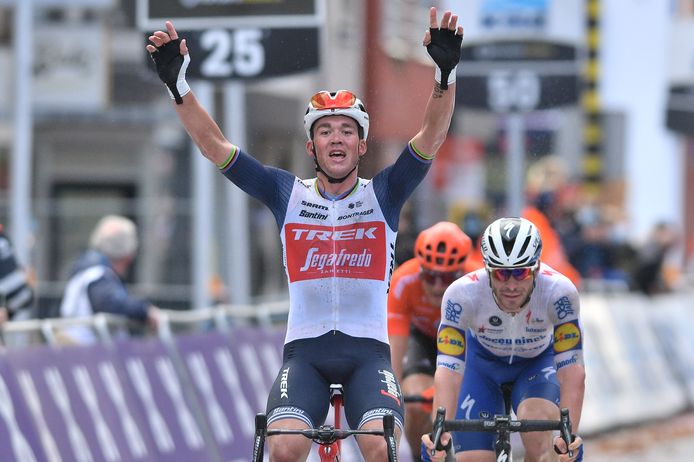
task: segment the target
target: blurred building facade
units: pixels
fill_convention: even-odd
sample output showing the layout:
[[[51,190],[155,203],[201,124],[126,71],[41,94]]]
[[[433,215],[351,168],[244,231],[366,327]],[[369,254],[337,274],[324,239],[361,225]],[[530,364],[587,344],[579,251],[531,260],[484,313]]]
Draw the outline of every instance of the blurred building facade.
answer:
[[[146,34],[136,26],[136,0],[112,0],[107,7],[43,6],[35,0],[34,19],[33,146],[30,262],[38,280],[39,313],[50,314],[56,307],[73,258],[80,252],[89,232],[100,216],[114,212],[134,218],[142,232],[142,250],[128,281],[136,290],[162,306],[183,309],[195,305],[193,267],[196,206],[190,141],[178,122],[164,88],[149,65],[144,48]],[[631,228],[626,238],[638,238],[657,221],[666,220],[681,225],[686,244],[681,256],[694,262],[694,123],[665,123],[682,85],[690,96],[694,82],[694,41],[681,38],[694,36],[694,0],[676,2],[615,0],[535,1],[530,16],[519,15],[518,2],[475,0],[458,7],[459,2],[434,1],[430,4],[459,12],[466,31],[465,45],[496,34],[520,40],[529,35],[555,38],[557,28],[571,30],[562,37],[578,50],[577,67],[583,62],[587,40],[586,9],[594,2],[602,7],[602,164],[600,193],[584,196],[580,187],[584,176],[584,107],[579,104],[523,113],[525,167],[551,156],[559,158],[566,169],[558,185],[549,181],[541,188],[553,187],[570,205],[586,201],[622,208]],[[240,116],[246,121],[246,150],[263,161],[308,178],[314,174],[305,146],[302,117],[307,99],[318,89],[348,88],[362,95],[373,120],[368,154],[363,164],[363,176],[369,177],[396,157],[421,124],[422,109],[431,91],[424,83],[434,72],[421,45],[429,4],[413,0],[319,2],[322,21],[319,34],[319,70],[243,83],[245,114],[223,109],[226,89],[220,82],[214,85],[212,111],[222,125],[225,118]],[[471,210],[488,219],[503,212],[508,179],[504,173],[508,146],[507,114],[458,105],[449,139],[434,167],[409,204],[407,229],[413,234],[442,218],[462,221]],[[272,213],[251,199],[248,214],[250,261],[231,262],[225,249],[236,212],[227,205],[227,180],[215,174],[207,212],[214,225],[203,248],[210,266],[209,303],[239,301],[228,283],[241,271],[250,272],[250,294],[253,300],[285,297],[286,289],[278,235]],[[12,118],[13,8],[9,0],[0,0],[0,189],[0,221],[9,220],[13,125]],[[645,61],[658,70],[655,77],[632,63]],[[694,103],[684,98],[685,115],[694,113]],[[617,48],[630,40],[630,49]]]

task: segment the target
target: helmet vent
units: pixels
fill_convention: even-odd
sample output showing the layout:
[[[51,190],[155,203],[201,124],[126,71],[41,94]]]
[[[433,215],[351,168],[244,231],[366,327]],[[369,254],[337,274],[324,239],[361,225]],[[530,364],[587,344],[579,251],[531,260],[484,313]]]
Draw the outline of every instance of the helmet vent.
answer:
[[[531,241],[531,237],[529,236],[527,236],[523,243],[523,244],[519,252],[519,255],[524,255]]]
[[[497,250],[493,240],[490,239],[488,242],[492,255],[498,255],[499,253]]]

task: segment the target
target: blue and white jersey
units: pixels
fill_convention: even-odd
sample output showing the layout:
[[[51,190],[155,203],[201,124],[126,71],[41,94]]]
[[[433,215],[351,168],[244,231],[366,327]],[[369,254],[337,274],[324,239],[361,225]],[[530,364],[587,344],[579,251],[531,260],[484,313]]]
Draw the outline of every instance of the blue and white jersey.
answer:
[[[528,302],[520,313],[513,315],[503,312],[496,304],[490,286],[488,274],[484,268],[467,274],[450,285],[442,298],[441,319],[437,341],[437,367],[443,367],[463,375],[466,359],[466,352],[472,342],[504,363],[511,364],[537,357],[551,346],[554,352],[554,362],[557,370],[572,364],[583,364],[582,339],[582,330],[579,319],[580,309],[578,291],[569,279],[542,263],[536,276],[536,286]]]
[[[268,206],[273,213],[279,227],[283,250],[283,260],[289,286],[290,306],[286,342],[306,338],[314,338],[331,331],[339,331],[351,336],[371,338],[387,343],[387,299],[388,287],[394,264],[395,243],[400,211],[406,200],[428,171],[431,161],[423,158],[409,145],[403,151],[394,164],[381,171],[371,181],[359,178],[350,193],[336,200],[321,195],[316,179],[303,180],[284,170],[266,166],[239,150],[223,172],[236,185]]]

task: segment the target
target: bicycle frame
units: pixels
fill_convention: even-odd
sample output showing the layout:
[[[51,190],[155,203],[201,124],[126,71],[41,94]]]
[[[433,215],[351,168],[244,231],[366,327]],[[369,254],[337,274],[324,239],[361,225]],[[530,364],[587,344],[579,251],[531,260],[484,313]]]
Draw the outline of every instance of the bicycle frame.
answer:
[[[333,442],[328,444],[320,444],[318,448],[318,453],[320,458],[320,462],[339,462],[341,455],[341,440],[338,439]],[[334,429],[339,430],[340,428],[341,416],[341,410],[343,402],[342,395],[342,387],[333,383],[330,387],[331,394],[330,401],[334,411]]]
[[[330,401],[333,407],[335,416],[334,425],[323,425],[316,429],[267,429],[267,418],[265,414],[257,414],[255,420],[255,435],[252,462],[262,462],[264,454],[264,445],[266,436],[297,434],[310,439],[319,445],[318,452],[321,462],[341,462],[341,440],[351,436],[360,435],[370,435],[383,436],[387,443],[388,462],[397,462],[397,451],[394,433],[394,415],[383,415],[383,430],[340,430],[341,411],[343,402],[341,385],[332,384],[331,389],[331,396]]]

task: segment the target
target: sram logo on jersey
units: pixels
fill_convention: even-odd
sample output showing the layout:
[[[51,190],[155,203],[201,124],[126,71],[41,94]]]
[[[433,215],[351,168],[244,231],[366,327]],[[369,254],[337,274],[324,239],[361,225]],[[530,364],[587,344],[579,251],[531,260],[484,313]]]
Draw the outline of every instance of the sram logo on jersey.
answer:
[[[381,222],[363,222],[340,226],[330,226],[299,224],[289,224],[285,226],[285,236],[288,274],[290,282],[331,277],[383,280],[385,276],[386,259],[385,246],[386,235],[385,224]]]

